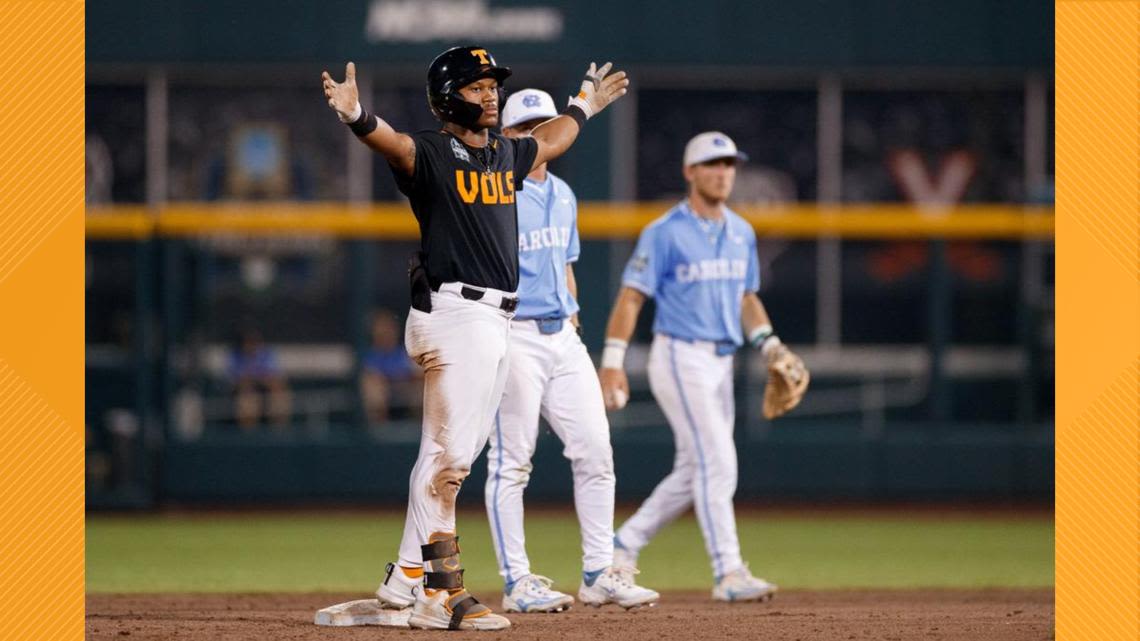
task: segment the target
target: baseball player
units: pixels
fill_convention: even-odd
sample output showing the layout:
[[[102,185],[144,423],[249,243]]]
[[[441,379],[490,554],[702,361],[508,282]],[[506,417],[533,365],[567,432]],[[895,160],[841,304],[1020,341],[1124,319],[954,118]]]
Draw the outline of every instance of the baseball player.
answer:
[[[752,575],[741,557],[732,502],[737,480],[737,461],[734,441],[733,354],[744,341],[763,351],[769,362],[769,386],[765,395],[765,415],[774,416],[793,408],[806,388],[808,376],[801,360],[780,343],[758,294],[760,279],[755,236],[750,224],[725,206],[734,184],[737,162],[747,158],[724,133],[708,132],[694,137],[685,148],[683,166],[689,197],[644,229],[623,274],[622,285],[610,318],[599,376],[608,409],[621,409],[630,393],[622,362],[640,310],[648,296],[656,299],[654,334],[648,365],[649,384],[673,431],[676,449],[673,469],[615,536],[615,562],[635,566],[638,553],[663,526],[694,506],[716,581],[711,595],[718,601],[767,600],[778,587]]]
[[[512,73],[481,46],[449,48],[430,64],[427,81],[428,102],[442,128],[405,135],[360,106],[353,62],[347,63],[345,82],[335,82],[326,71],[321,75],[326,101],[362,142],[386,158],[420,225],[421,249],[409,263],[412,305],[405,330],[406,351],[424,370],[424,413],[420,451],[411,475],[408,512],[397,564],[390,564],[377,596],[381,604],[395,611],[389,624],[434,629],[504,629],[511,623],[475,600],[464,588],[455,523],[455,498],[474,460],[487,441],[505,381],[510,320],[517,307],[518,264],[516,192],[522,188],[521,177],[569,149],[586,120],[625,93],[628,82],[623,72],[609,74],[609,63],[598,69],[591,63],[580,90],[563,113],[536,128],[528,138],[507,139],[488,130],[498,124],[503,82]]]
[[[576,197],[567,184],[538,163],[525,179],[525,188],[518,192],[519,306],[511,323],[508,378],[490,440],[485,498],[494,546],[504,584],[503,609],[509,612],[560,612],[574,602],[573,596],[551,589],[551,579],[531,573],[523,529],[523,492],[529,480],[541,413],[561,440],[573,471],[575,504],[580,524],[583,552],[583,577],[578,594],[580,601],[597,607],[610,602],[628,608],[654,604],[660,595],[633,582],[633,568],[618,568],[613,565],[613,517],[615,482],[609,427],[594,365],[577,332],[576,286],[572,265],[579,256]],[[543,91],[527,89],[512,94],[503,107],[503,134],[511,140],[529,136],[537,125],[557,115],[552,97]]]

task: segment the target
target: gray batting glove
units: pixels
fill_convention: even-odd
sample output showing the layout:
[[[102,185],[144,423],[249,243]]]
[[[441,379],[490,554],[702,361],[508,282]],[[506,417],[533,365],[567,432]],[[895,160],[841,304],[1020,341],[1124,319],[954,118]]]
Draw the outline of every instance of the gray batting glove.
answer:
[[[613,64],[607,61],[599,70],[592,61],[581,85],[579,93],[570,99],[569,104],[580,108],[588,118],[600,112],[610,104],[627,93],[629,81],[625,72],[621,70],[608,76]]]

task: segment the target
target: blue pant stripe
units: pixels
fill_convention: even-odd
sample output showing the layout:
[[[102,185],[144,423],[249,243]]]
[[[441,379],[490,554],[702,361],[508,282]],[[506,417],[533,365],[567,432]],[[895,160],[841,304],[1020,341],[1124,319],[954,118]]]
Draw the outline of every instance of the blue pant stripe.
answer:
[[[505,547],[505,541],[502,531],[498,507],[499,491],[501,480],[501,471],[503,464],[503,453],[501,424],[499,412],[497,410],[495,418],[496,434],[497,462],[494,478],[492,513],[495,528],[499,541],[500,555],[507,585],[513,585],[514,581],[510,574],[509,561]]]
[[[721,561],[715,535],[715,523],[711,516],[708,499],[708,487],[707,472],[702,447],[697,428],[687,401],[676,364],[674,344],[673,340],[669,338],[670,363],[672,373],[693,438],[697,454],[700,476],[702,505],[708,527],[709,541],[713,551],[713,559],[717,577],[722,575]]]

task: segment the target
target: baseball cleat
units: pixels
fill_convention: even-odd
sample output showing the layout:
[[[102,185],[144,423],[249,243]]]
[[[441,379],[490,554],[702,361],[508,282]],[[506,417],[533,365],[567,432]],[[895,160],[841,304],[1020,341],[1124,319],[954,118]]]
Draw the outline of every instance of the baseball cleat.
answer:
[[[502,605],[504,611],[522,613],[552,613],[561,612],[569,609],[574,600],[573,596],[551,589],[552,580],[546,577],[530,574],[518,580],[509,591],[504,594]]]
[[[585,604],[596,608],[612,602],[626,609],[655,606],[660,596],[657,592],[637,585],[632,577],[638,570],[631,568],[613,566],[602,571],[585,573],[578,594],[578,599]]]
[[[502,630],[511,627],[510,621],[504,617],[494,613],[484,605],[479,604],[466,590],[462,589],[453,593],[446,590],[427,590],[417,591],[417,598],[408,622],[410,628],[418,629],[469,630]]]
[[[389,610],[402,610],[409,609],[415,603],[415,592],[423,582],[422,577],[408,577],[402,568],[392,563],[387,563],[384,581],[375,592],[381,608]]]
[[[753,576],[746,565],[720,578],[712,592],[712,600],[730,602],[758,601],[762,602],[772,599],[779,586]]]

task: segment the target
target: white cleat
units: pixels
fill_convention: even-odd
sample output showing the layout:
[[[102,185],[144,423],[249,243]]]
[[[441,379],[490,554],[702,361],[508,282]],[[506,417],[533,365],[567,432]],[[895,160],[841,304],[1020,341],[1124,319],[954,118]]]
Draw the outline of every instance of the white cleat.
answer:
[[[598,607],[606,604],[613,603],[627,609],[654,606],[661,596],[655,591],[639,586],[634,582],[633,575],[638,572],[635,568],[612,566],[594,577],[590,585],[584,579],[579,588],[578,597],[581,602],[589,606]]]
[[[465,589],[453,594],[445,590],[417,590],[417,597],[408,622],[410,628],[417,629],[468,630],[502,630],[510,627],[512,623],[506,618],[494,613],[484,605],[477,603]]]
[[[375,625],[390,627],[407,628],[413,605],[415,601],[415,592],[421,589],[422,578],[416,578],[408,577],[401,568],[392,563],[387,563],[384,581],[376,591],[379,610],[376,614]]]
[[[502,605],[504,611],[522,613],[551,613],[562,612],[569,609],[574,600],[573,596],[551,589],[552,580],[546,577],[530,574],[517,581],[509,592],[504,595]]]
[[[712,591],[712,600],[730,602],[761,601],[771,600],[779,587],[760,578],[754,577],[746,565],[739,569],[726,575],[720,579]]]

